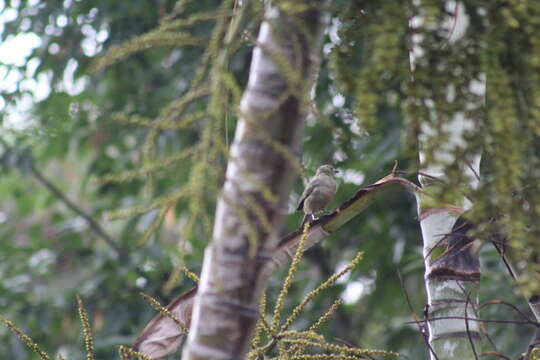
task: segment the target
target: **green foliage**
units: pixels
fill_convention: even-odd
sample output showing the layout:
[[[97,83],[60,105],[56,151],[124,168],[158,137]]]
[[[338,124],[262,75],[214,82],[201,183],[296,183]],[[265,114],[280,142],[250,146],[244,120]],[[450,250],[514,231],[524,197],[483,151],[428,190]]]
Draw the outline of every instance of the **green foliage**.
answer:
[[[129,343],[153,313],[149,307],[133,295],[141,290],[153,295],[183,289],[190,285],[182,275],[184,264],[198,272],[203,248],[210,239],[216,198],[222,184],[242,91],[246,85],[251,52],[264,7],[261,2],[210,1],[149,1],[121,2],[95,0],[89,1],[5,2],[19,11],[17,18],[5,24],[2,41],[19,32],[35,32],[42,40],[23,65],[9,65],[10,71],[19,71],[32,80],[50,73],[50,93],[33,104],[32,121],[23,131],[11,130],[2,135],[12,149],[30,149],[37,167],[98,220],[105,215],[124,220],[101,223],[130,257],[123,261],[68,209],[16,163],[3,145],[0,191],[6,226],[0,227],[0,249],[0,313],[12,318],[50,352],[78,341],[70,315],[76,310],[69,305],[75,293],[82,293],[97,315],[94,326],[96,358],[113,358],[114,345]],[[459,110],[478,124],[467,132],[467,145],[457,149],[454,163],[445,165],[445,182],[434,188],[432,196],[451,204],[465,192],[475,204],[471,217],[477,221],[496,216],[499,224],[528,262],[538,255],[540,202],[539,179],[540,95],[540,5],[535,1],[491,1],[489,6],[470,0],[460,2],[472,21],[466,35],[450,45],[448,31],[440,25],[445,14],[439,1],[359,1],[337,0],[329,3],[330,25],[314,99],[301,98],[313,107],[315,118],[307,121],[301,161],[260,133],[261,141],[275,149],[303,175],[322,163],[333,162],[346,174],[355,174],[369,183],[387,174],[396,158],[407,168],[416,172],[416,139],[426,124],[435,130],[422,149],[430,160],[448,135],[448,125]],[[390,198],[305,255],[310,265],[295,269],[307,284],[289,284],[286,295],[279,296],[283,277],[271,280],[269,294],[280,300],[277,314],[296,314],[290,321],[259,324],[255,348],[282,330],[283,342],[273,349],[300,359],[324,358],[323,349],[342,359],[362,354],[329,345],[320,334],[407,354],[414,359],[425,355],[416,330],[403,324],[410,319],[402,293],[408,292],[417,313],[423,307],[422,270],[415,210],[409,197]],[[363,276],[327,288],[328,296],[306,297],[308,287],[329,278],[345,257],[357,253],[359,246],[365,255],[357,270]],[[482,285],[487,298],[508,292],[499,265],[491,264]],[[477,190],[463,188],[465,169],[479,151],[483,151],[482,182]],[[520,352],[520,344],[508,339],[514,333],[523,339],[524,329],[492,326],[495,336],[503,345],[503,352]],[[286,74],[289,86],[283,96],[303,91],[304,82],[279,55],[273,59]],[[6,333],[0,333],[2,357],[24,359],[25,350]],[[354,282],[365,287],[361,298],[338,307],[339,296]],[[408,64],[412,35],[419,35],[425,55],[416,59],[413,78]],[[359,181],[344,177],[334,204],[343,202],[357,189]],[[19,98],[32,92],[19,85],[15,91],[5,93],[4,117]],[[278,6],[290,13],[306,10],[310,2],[277,1]],[[470,87],[471,80],[488,79],[488,103]],[[66,90],[67,68],[85,85],[81,93]],[[107,34],[90,52],[80,45],[102,30]],[[426,16],[426,24],[413,30],[408,21],[414,14]],[[537,293],[536,282],[523,278],[526,293]],[[260,212],[254,199],[241,199],[250,211]],[[297,228],[300,215],[287,218],[287,229]],[[399,267],[405,279],[403,292],[395,274]],[[494,262],[495,255],[484,249],[483,260]],[[294,320],[306,331],[290,330]],[[265,199],[275,201],[275,194],[263,191]],[[454,88],[455,97],[449,102],[447,89]],[[252,250],[257,243],[256,235],[251,236]],[[124,348],[122,356],[135,355]],[[295,350],[318,349],[297,354]],[[498,308],[486,315],[497,316]]]
[[[313,290],[309,292],[293,310],[282,325],[280,319],[283,311],[285,299],[288,297],[290,289],[305,249],[305,242],[309,232],[309,223],[305,223],[303,233],[288,271],[287,275],[277,299],[273,312],[272,320],[270,324],[266,322],[266,294],[261,298],[260,307],[260,320],[256,327],[255,333],[252,339],[252,349],[248,355],[248,359],[264,359],[268,358],[285,359],[330,359],[334,358],[347,359],[356,359],[368,355],[383,355],[397,358],[399,354],[390,351],[376,350],[369,350],[346,346],[340,346],[326,342],[323,336],[315,332],[336,312],[338,307],[342,304],[341,300],[336,300],[329,309],[321,316],[306,330],[302,331],[290,330],[291,326],[312,300],[321,296],[322,292],[330,288],[340,278],[349,272],[360,263],[363,256],[363,252],[358,252],[353,260],[340,271],[332,275]],[[277,352],[276,357],[271,356],[276,348]],[[318,352],[322,351],[324,353],[314,353],[313,349]],[[266,344],[261,345],[266,338]]]
[[[173,7],[172,0],[156,6],[154,1],[140,1],[136,5],[94,1],[63,6],[62,2],[46,2],[37,7],[26,2],[19,5],[20,16],[6,25],[2,38],[18,32],[25,26],[42,36],[46,25],[58,35],[42,37],[42,46],[35,50],[28,59],[40,60],[33,77],[37,78],[52,70],[51,93],[36,104],[31,127],[22,131],[5,131],[2,136],[16,150],[30,148],[37,168],[71,199],[97,219],[118,244],[129,250],[129,259],[120,260],[80,219],[37,182],[31,174],[21,172],[17,162],[10,163],[9,176],[4,171],[0,180],[2,199],[2,216],[7,216],[6,224],[0,225],[2,273],[0,314],[14,318],[49,354],[59,349],[71,359],[81,359],[77,343],[80,339],[71,318],[74,309],[70,306],[75,293],[82,293],[95,311],[94,325],[96,358],[113,358],[114,345],[129,343],[152,314],[152,309],[135,296],[142,288],[149,293],[159,292],[178,257],[176,249],[179,236],[171,221],[185,209],[172,206],[163,219],[163,225],[144,247],[136,250],[137,240],[143,238],[156,213],[122,222],[111,223],[102,221],[104,211],[139,202],[144,203],[153,192],[145,193],[146,168],[139,169],[139,150],[144,141],[146,131],[114,121],[114,114],[129,109],[143,117],[152,117],[171,100],[171,94],[185,90],[182,84],[190,77],[200,49],[186,49],[180,56],[156,49],[133,55],[113,70],[89,77],[86,71],[93,58],[81,52],[81,42],[86,36],[82,31],[106,29],[107,38],[96,46],[107,48],[153,29],[159,22],[159,16]],[[157,177],[155,183],[157,197],[189,176],[190,166],[180,148],[197,140],[197,128],[174,139],[171,133],[160,136],[156,154],[163,155],[164,163],[153,163],[151,168],[159,167],[166,177]],[[71,58],[79,65],[73,76],[84,81],[85,91],[77,95],[62,90],[64,73]],[[25,349],[8,333],[0,331],[2,346],[0,357],[25,358]],[[129,183],[96,183],[93,179],[128,170],[137,172]],[[186,260],[189,266],[197,270],[204,243],[189,245],[194,257]],[[208,14],[217,2],[207,1],[186,9]],[[197,36],[207,36],[210,22],[195,23]],[[62,47],[60,54],[46,51],[56,42]],[[57,24],[57,18],[65,15],[69,22],[65,28]],[[171,290],[189,286],[181,277]],[[1,146],[0,157],[7,148]],[[175,158],[166,154],[181,154]]]
[[[182,330],[184,334],[187,334],[189,330],[187,329],[177,317],[164,307],[156,300],[147,294],[141,293],[141,295],[151,306],[162,314],[173,320],[178,327]]]
[[[79,311],[79,316],[82,326],[83,330],[85,347],[86,353],[86,360],[94,360],[94,347],[91,327],[88,315],[81,298],[77,295],[77,303]]]
[[[180,27],[191,27],[201,21],[215,20],[215,24],[207,41],[209,45],[201,56],[202,61],[184,96],[164,107],[156,119],[144,119],[137,115],[129,117],[125,114],[117,114],[116,118],[124,122],[150,127],[142,149],[143,171],[137,170],[138,174],[144,173],[148,178],[147,186],[152,189],[155,170],[163,168],[173,162],[189,158],[194,163],[184,187],[155,200],[149,205],[136,206],[111,213],[110,218],[129,217],[146,213],[159,207],[160,213],[143,235],[143,243],[147,241],[160,226],[169,208],[177,205],[179,201],[188,198],[190,218],[187,223],[183,236],[190,237],[195,229],[195,219],[203,216],[203,232],[208,238],[211,220],[208,214],[210,208],[208,198],[215,198],[220,174],[216,169],[222,168],[223,146],[218,145],[223,137],[222,132],[224,127],[217,124],[223,115],[222,106],[227,104],[219,100],[228,95],[219,85],[219,77],[228,75],[225,65],[235,53],[220,53],[219,49],[224,46],[226,27],[231,2],[224,2],[217,14],[196,13],[183,20],[176,18],[182,14],[177,10],[174,18],[165,19],[157,29],[139,37],[128,43],[112,50],[94,64],[94,72],[110,65],[125,57],[137,52],[166,43],[179,47],[187,45],[185,41],[191,39],[189,34],[180,39],[177,32]],[[200,135],[199,142],[189,152],[183,149],[161,160],[156,157],[156,141],[168,130],[187,131],[192,125],[196,126]],[[122,182],[132,178],[134,172],[123,175],[109,175],[101,178],[100,182],[114,181]],[[210,168],[214,169],[213,174],[208,173]],[[196,113],[185,113],[190,109]],[[209,184],[212,180],[217,182]],[[242,11],[247,11],[243,6]]]
[[[86,360],[94,360],[94,349],[92,332],[88,315],[81,298],[77,295],[77,301],[80,320],[83,328],[85,351],[86,349]],[[0,316],[0,322],[7,326],[7,328],[20,337],[30,349],[39,355],[42,360],[49,360],[52,358],[46,353],[27,335],[10,321]],[[137,356],[145,360],[149,360],[150,358],[144,354],[139,353],[129,348],[120,345],[119,350],[120,359],[128,359],[132,356]],[[172,318],[175,319],[175,317],[162,307],[153,299],[143,294],[144,297],[150,299],[153,305],[156,304],[158,308]],[[65,358],[61,355],[57,355],[59,360],[63,360]]]
[[[28,347],[39,355],[41,359],[46,360],[50,360],[50,357],[42,350],[40,348],[32,339],[21,330],[15,326],[12,322],[0,316],[0,321],[5,325],[20,338],[25,342]]]

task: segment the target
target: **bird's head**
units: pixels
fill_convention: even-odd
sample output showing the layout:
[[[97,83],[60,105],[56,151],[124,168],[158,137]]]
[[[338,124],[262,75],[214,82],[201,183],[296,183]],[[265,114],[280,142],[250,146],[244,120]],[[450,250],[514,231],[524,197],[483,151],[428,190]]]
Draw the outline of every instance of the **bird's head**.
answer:
[[[319,167],[316,172],[316,175],[324,174],[330,176],[334,176],[338,171],[331,165],[326,164]]]

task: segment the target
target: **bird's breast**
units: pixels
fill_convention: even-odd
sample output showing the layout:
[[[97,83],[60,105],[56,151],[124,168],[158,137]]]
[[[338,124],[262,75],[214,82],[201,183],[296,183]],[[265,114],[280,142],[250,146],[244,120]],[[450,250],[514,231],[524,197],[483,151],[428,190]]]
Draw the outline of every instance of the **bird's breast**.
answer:
[[[311,214],[316,213],[324,209],[332,200],[335,194],[336,188],[331,186],[318,186],[305,200],[304,204],[304,208],[305,212]]]

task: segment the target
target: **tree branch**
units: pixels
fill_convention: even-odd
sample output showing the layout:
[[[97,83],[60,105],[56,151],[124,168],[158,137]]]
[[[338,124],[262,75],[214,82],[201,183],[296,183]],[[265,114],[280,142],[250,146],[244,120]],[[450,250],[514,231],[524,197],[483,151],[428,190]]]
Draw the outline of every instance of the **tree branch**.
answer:
[[[107,234],[104,230],[93,217],[77,205],[71,200],[39,171],[34,165],[32,159],[29,159],[28,168],[30,172],[36,179],[39,182],[49,191],[53,194],[70,209],[84,219],[90,228],[95,234],[106,242],[117,254],[121,258],[125,258],[125,251],[115,242],[111,236]]]
[[[13,161],[7,161],[24,171],[28,171],[32,176],[71,210],[80,216],[85,220],[89,227],[95,234],[106,242],[115,252],[119,257],[125,259],[127,254],[99,224],[93,217],[68,198],[63,192],[44,176],[44,174],[35,167],[31,152],[29,149],[27,149],[20,151],[9,145],[4,139],[0,138],[0,142],[4,147],[6,151],[3,156],[13,156]]]

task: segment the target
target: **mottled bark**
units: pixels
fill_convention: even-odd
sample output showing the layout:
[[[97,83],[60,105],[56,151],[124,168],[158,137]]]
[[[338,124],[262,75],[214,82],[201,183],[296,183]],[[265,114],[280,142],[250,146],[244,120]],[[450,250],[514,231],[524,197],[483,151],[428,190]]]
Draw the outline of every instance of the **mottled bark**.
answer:
[[[420,221],[424,244],[425,274],[425,282],[427,297],[427,309],[426,313],[428,324],[430,345],[436,355],[431,354],[433,359],[474,359],[474,351],[480,352],[480,331],[478,322],[469,319],[479,319],[478,304],[478,293],[480,277],[480,270],[477,254],[473,251],[474,241],[468,234],[471,226],[459,217],[461,210],[453,207],[445,207],[425,209],[422,205],[423,201],[420,196],[418,200]]]
[[[480,331],[478,322],[468,320],[479,318],[478,307],[478,293],[480,278],[479,260],[473,248],[475,240],[469,237],[470,224],[459,216],[472,205],[465,197],[453,205],[444,204],[428,197],[423,193],[417,192],[418,212],[423,240],[423,251],[425,267],[425,284],[427,296],[427,304],[425,314],[428,326],[431,360],[476,359],[480,351]],[[422,151],[424,144],[428,144],[432,137],[440,135],[437,130],[423,122],[419,139],[419,150],[420,166],[423,172],[444,181],[446,175],[444,171],[445,167],[463,161],[456,157],[456,150],[466,147],[465,133],[475,126],[474,120],[464,116],[465,108],[455,112],[445,127],[447,136],[445,141],[440,141],[429,162]],[[431,29],[446,29],[450,35],[445,46],[450,46],[465,36],[469,21],[461,5],[456,8],[455,2],[447,2],[447,10],[451,13],[458,10],[453,16],[438,24],[431,22],[421,15],[413,19],[414,26],[424,26]],[[464,188],[475,188],[479,183],[475,175],[479,173],[480,155],[466,169],[466,183],[460,184]],[[413,48],[411,54],[413,69],[417,57],[424,57],[425,52],[420,43],[422,39],[418,36],[413,36]],[[438,185],[431,177],[418,176],[423,189]],[[480,96],[485,96],[485,85],[476,80],[471,80],[470,86],[476,88]],[[447,102],[453,102],[453,87],[447,86]],[[430,117],[438,118],[437,105],[429,109]]]
[[[301,13],[288,14],[268,4],[264,21],[261,26],[257,44],[253,54],[248,85],[243,95],[240,107],[240,117],[231,149],[224,187],[217,206],[212,244],[205,251],[201,281],[194,303],[192,321],[187,345],[183,355],[183,359],[240,359],[244,357],[253,328],[258,318],[257,302],[262,288],[261,273],[264,264],[277,244],[285,213],[288,196],[296,174],[287,154],[298,154],[304,121],[308,110],[307,101],[318,62],[322,35],[325,24],[324,15],[320,6]]]

